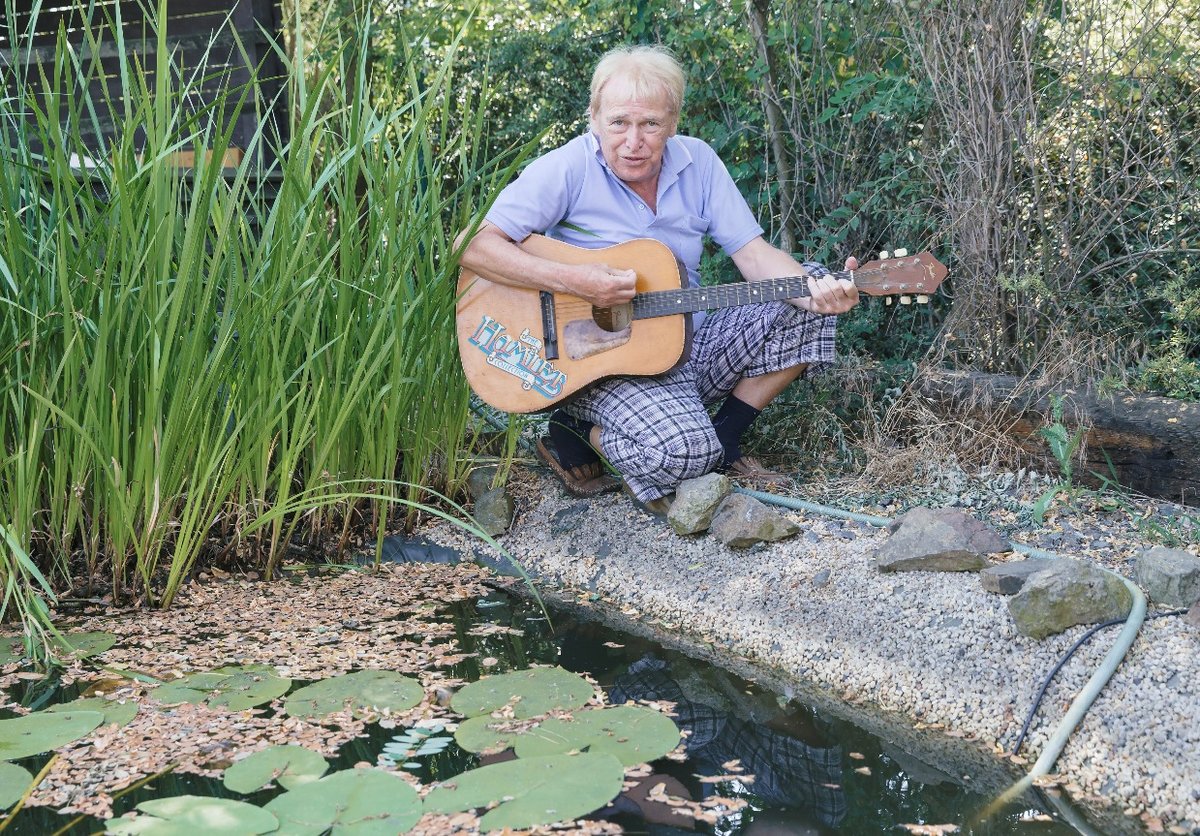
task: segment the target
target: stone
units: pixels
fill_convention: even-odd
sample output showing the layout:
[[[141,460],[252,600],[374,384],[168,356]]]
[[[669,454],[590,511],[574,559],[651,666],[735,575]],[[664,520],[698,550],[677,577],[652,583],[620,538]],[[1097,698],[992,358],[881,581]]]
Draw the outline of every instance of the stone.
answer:
[[[1185,622],[1196,629],[1200,629],[1200,602],[1198,602],[1192,606],[1189,611],[1184,617]]]
[[[1186,551],[1162,546],[1155,546],[1141,553],[1137,560],[1134,573],[1134,580],[1143,587],[1153,601],[1167,606],[1188,607],[1200,600],[1200,558]]]
[[[513,519],[515,507],[513,500],[504,487],[488,490],[476,500],[474,510],[474,517],[481,529],[491,536],[497,536],[507,531]]]
[[[562,537],[571,535],[585,524],[589,508],[589,503],[585,501],[579,501],[555,513],[552,517],[550,523],[550,534],[555,537]]]
[[[820,571],[811,579],[811,583],[814,588],[822,588],[830,583],[831,575],[831,570],[827,568]]]
[[[1063,558],[1050,568],[1033,574],[1018,593],[1009,600],[1009,610],[1020,633],[1038,640],[1061,632],[1075,625],[1094,623],[1127,616],[1132,606],[1132,595],[1119,577],[1089,564]]]
[[[492,465],[475,467],[469,474],[467,480],[467,487],[468,493],[472,500],[477,502],[484,494],[493,489],[493,481],[498,470],[498,466]]]
[[[762,542],[776,541],[799,533],[799,526],[758,500],[741,493],[733,493],[726,497],[717,510],[710,527],[710,532],[725,545],[734,548],[744,548]]]
[[[981,586],[984,590],[995,594],[1012,595],[1018,593],[1032,574],[1050,568],[1057,561],[1047,558],[1030,558],[1022,560],[992,565],[980,571]]]
[[[723,500],[731,494],[732,484],[727,476],[716,473],[711,473],[697,478],[686,480],[679,485],[667,516],[668,522],[677,535],[686,535],[702,532],[708,529],[717,510]]]
[[[1012,550],[1006,540],[980,521],[962,511],[944,508],[934,509],[916,508],[893,521],[888,527],[891,536],[875,553],[875,567],[882,572],[907,571],[977,571],[988,565],[985,554]]]

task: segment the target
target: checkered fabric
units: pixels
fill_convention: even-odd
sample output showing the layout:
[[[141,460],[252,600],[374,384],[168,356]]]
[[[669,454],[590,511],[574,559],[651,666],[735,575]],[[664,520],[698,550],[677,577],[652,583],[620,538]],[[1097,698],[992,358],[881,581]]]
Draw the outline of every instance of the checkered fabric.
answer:
[[[807,363],[807,375],[833,362],[836,317],[811,314],[783,301],[725,308],[707,316],[693,338],[690,362],[670,372],[656,377],[616,377],[597,384],[565,406],[567,412],[601,427],[601,453],[620,472],[639,501],[650,501],[672,492],[682,481],[708,473],[722,461],[723,451],[705,406],[724,399],[743,377],[754,377]],[[807,261],[804,266],[816,276],[830,272],[822,265]]]
[[[686,697],[680,685],[670,676],[667,662],[647,655],[632,664],[613,686],[609,696],[614,705],[630,700],[666,700],[676,703],[676,725],[691,732],[685,742],[692,769],[700,774],[725,774],[722,764],[739,758],[746,773],[756,776],[748,789],[766,802],[805,811],[827,826],[838,827],[847,811],[842,782],[842,750],[840,746],[817,747]]]

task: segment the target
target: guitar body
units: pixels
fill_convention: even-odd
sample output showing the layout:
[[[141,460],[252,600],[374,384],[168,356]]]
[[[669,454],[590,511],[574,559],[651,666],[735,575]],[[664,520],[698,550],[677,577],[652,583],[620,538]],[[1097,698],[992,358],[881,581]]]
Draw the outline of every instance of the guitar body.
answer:
[[[578,297],[496,284],[463,269],[458,285],[457,326],[460,357],[470,386],[481,399],[504,412],[528,413],[550,409],[601,379],[617,375],[656,375],[668,371],[684,361],[690,330],[690,316],[682,314],[635,320],[614,333],[595,325],[593,306]],[[564,264],[602,263],[616,269],[633,269],[637,272],[636,293],[680,289],[687,277],[667,245],[653,239],[636,239],[605,248],[586,249],[534,234],[519,245],[526,252]]]

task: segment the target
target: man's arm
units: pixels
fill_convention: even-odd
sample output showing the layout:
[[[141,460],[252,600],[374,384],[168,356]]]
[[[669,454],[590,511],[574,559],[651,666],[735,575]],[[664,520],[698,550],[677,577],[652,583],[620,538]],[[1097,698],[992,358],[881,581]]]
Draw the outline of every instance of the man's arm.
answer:
[[[773,246],[760,236],[754,239],[731,255],[732,259],[745,279],[749,281],[757,281],[789,276],[803,275],[807,273],[803,265],[789,254]],[[848,311],[857,304],[859,296],[857,289],[850,280],[836,280],[826,277],[810,278],[808,282],[811,296],[789,300],[793,305],[816,314],[838,314]],[[845,270],[857,269],[858,261],[852,257],[845,262]]]
[[[516,287],[525,287],[575,295],[598,307],[609,307],[632,300],[635,291],[636,273],[632,270],[616,270],[599,263],[576,265],[563,264],[527,253],[496,225],[485,221],[463,250],[460,260],[462,266],[490,281]],[[465,232],[459,235],[455,245],[462,245]]]

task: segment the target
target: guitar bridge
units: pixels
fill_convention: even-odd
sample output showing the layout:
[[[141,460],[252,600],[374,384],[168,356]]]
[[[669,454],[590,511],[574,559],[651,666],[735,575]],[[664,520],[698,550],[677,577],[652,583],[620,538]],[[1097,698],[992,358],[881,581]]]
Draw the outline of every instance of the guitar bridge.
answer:
[[[559,358],[556,317],[554,305],[554,295],[548,291],[540,291],[540,300],[545,360],[554,360]]]

